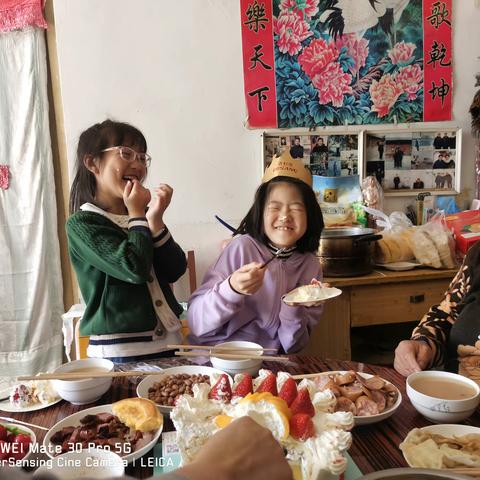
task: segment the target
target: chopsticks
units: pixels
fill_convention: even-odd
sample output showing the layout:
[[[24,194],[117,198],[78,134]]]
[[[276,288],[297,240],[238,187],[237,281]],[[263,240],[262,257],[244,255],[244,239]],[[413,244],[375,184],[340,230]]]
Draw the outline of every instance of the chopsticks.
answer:
[[[17,377],[17,380],[21,381],[30,380],[76,380],[90,378],[115,377],[142,376],[158,374],[162,374],[162,371],[126,371],[124,372],[108,372],[76,373],[74,372],[70,373],[66,372],[62,373],[50,373],[32,376],[27,376]]]
[[[15,419],[13,418],[0,416],[0,420],[12,423],[15,423],[43,430],[48,431],[51,429],[47,428],[34,424],[33,424]]]
[[[480,477],[480,467],[459,467],[455,468],[441,469],[441,472],[451,472],[455,473],[469,476],[474,477]]]
[[[250,351],[257,352],[261,350],[266,352],[268,351],[273,352],[277,352],[277,349],[273,348],[266,348],[260,347],[262,348],[248,347],[228,347],[208,346],[188,345],[184,344],[180,345],[173,344],[169,344],[166,348],[179,349],[184,349],[207,350],[214,350],[217,352],[221,351],[226,353]]]
[[[319,373],[300,374],[296,375],[292,375],[292,378],[295,380],[299,380],[303,379],[314,378],[322,374],[322,372],[317,372]]]
[[[271,356],[240,354],[234,354],[207,352],[178,352],[178,351],[174,353],[177,356],[193,357],[197,357],[214,356],[219,358],[236,359],[260,359],[269,361],[288,362],[290,361],[288,357],[276,356]]]
[[[266,267],[270,262],[277,258],[278,258],[279,255],[283,253],[288,249],[285,248],[280,248],[272,257],[260,266],[260,269],[262,269]]]

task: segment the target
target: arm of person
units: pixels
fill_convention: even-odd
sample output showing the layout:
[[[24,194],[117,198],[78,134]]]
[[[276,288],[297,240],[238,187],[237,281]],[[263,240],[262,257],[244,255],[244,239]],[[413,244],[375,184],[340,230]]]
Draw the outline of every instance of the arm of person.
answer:
[[[278,332],[279,339],[283,349],[287,353],[292,353],[297,352],[304,348],[308,343],[312,330],[319,321],[324,308],[324,302],[317,303],[310,307],[302,306],[289,306],[282,301],[279,315],[280,325]],[[322,283],[322,273],[318,262],[315,257],[308,270],[305,273],[305,279],[304,284],[318,284],[324,287],[329,287],[329,283]]]
[[[266,479],[283,480],[292,480],[292,472],[285,458],[282,447],[274,438],[271,432],[258,424],[249,417],[245,416],[233,421],[230,425],[213,435],[201,449],[195,460],[171,473],[153,477],[151,479],[166,480],[262,480]],[[5,468],[0,468],[0,480],[28,480],[32,476],[19,469]],[[49,474],[40,476],[38,480],[57,480],[54,476]],[[128,480],[132,477],[122,476],[119,480]]]
[[[472,279],[479,263],[480,249],[480,242],[470,249],[457,273],[446,292],[441,303],[430,308],[429,312],[425,315],[413,332],[410,340],[400,342],[395,352],[394,366],[399,373],[407,375],[416,371],[443,364],[445,359],[446,345],[452,326],[456,321],[462,304],[466,296],[471,291],[471,286],[475,283]]]
[[[126,235],[120,228],[98,213],[82,211],[75,214],[68,219],[66,225],[70,254],[93,266],[111,276],[126,282],[138,284],[146,282],[152,265],[153,249],[152,237],[146,219],[141,217],[130,219],[128,232]]]
[[[230,277],[236,271],[258,259],[250,252],[248,241],[239,237],[231,241],[223,250],[214,266],[209,269],[205,276],[203,283],[194,293],[189,300],[187,315],[189,327],[196,337],[214,333],[219,330],[234,317],[244,307],[247,295],[235,290],[230,283]]]
[[[169,283],[173,283],[179,279],[185,272],[187,267],[187,262],[185,254],[182,248],[176,243],[167,227],[166,226],[153,235],[153,263],[157,277],[165,279]]]
[[[285,480],[292,480],[292,472],[285,458],[282,447],[274,438],[270,431],[259,425],[249,417],[245,416],[233,421],[229,426],[215,434],[203,447],[193,462],[175,471],[175,474],[183,476],[187,480],[262,480],[266,479]]]

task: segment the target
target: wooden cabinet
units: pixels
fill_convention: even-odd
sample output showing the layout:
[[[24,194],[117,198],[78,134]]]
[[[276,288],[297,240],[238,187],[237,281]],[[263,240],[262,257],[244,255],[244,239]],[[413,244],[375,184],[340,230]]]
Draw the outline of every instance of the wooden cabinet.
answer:
[[[424,268],[401,272],[393,272],[385,270],[377,270],[367,276],[342,278],[327,277],[323,280],[343,291],[342,295],[326,302],[324,312],[318,324],[312,333],[309,344],[301,353],[345,360],[351,360],[350,333],[351,327],[357,327],[417,321],[421,319],[431,306],[440,302],[444,293],[457,270],[437,270]]]

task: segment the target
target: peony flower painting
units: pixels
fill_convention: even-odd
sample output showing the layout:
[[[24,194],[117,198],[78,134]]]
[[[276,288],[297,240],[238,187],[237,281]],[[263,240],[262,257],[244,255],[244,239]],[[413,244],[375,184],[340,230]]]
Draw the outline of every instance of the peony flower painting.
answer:
[[[243,52],[248,119],[250,128],[271,127],[284,128],[335,125],[419,122],[429,120],[449,120],[451,115],[451,101],[445,105],[445,96],[451,98],[451,1],[415,0],[241,0]],[[425,109],[437,109],[434,116],[425,114]],[[427,69],[435,73],[427,77]],[[261,120],[263,113],[268,120]]]

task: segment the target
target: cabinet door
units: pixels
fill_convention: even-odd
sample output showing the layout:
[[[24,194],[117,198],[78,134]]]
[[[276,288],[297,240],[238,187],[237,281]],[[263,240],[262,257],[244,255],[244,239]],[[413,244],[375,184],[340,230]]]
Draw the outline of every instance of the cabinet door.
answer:
[[[420,320],[432,305],[439,303],[450,282],[449,278],[437,280],[417,281],[393,284],[386,284],[379,286],[357,286],[352,288],[351,297],[351,327],[393,323],[399,323]]]

